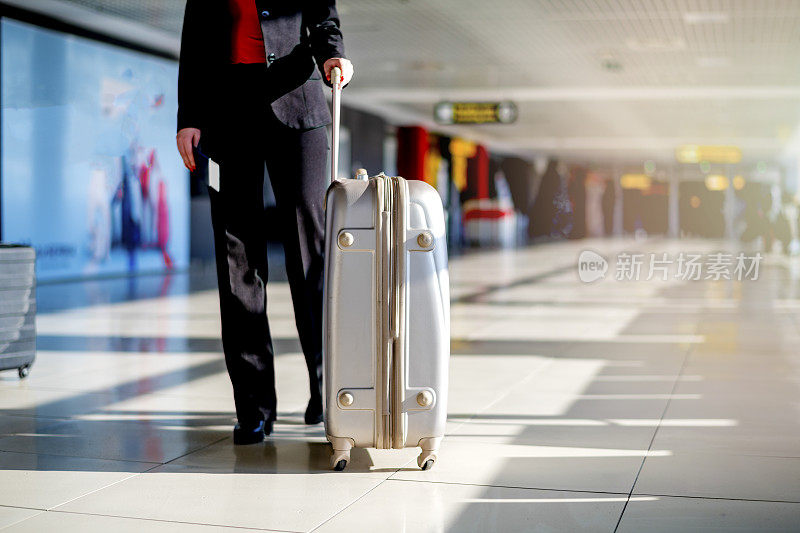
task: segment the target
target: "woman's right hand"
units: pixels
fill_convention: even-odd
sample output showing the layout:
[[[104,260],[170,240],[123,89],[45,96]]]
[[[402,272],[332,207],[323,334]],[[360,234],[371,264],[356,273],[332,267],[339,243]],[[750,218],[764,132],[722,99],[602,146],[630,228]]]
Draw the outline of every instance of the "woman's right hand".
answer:
[[[176,137],[177,145],[180,154],[187,169],[194,173],[196,167],[192,149],[197,146],[199,142],[201,134],[200,130],[196,128],[184,128],[179,130]]]

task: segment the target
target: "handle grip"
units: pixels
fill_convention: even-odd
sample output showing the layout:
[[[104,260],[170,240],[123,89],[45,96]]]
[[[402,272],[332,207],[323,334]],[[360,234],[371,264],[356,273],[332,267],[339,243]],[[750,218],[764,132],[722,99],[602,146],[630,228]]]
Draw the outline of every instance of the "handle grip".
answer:
[[[340,67],[334,67],[331,72],[332,96],[331,104],[332,126],[331,145],[332,143],[331,164],[331,174],[330,179],[331,183],[336,179],[338,170],[339,148],[340,112],[341,106],[341,89],[342,91],[341,80],[342,75]]]

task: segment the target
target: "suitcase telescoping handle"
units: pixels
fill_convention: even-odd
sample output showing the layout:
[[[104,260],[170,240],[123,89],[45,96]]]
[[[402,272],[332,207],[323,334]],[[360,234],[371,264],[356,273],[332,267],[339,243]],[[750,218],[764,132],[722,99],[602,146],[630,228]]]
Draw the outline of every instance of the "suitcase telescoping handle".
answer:
[[[332,124],[332,129],[331,142],[332,146],[331,159],[331,183],[336,180],[338,169],[339,147],[340,114],[341,106],[341,92],[342,88],[341,81],[342,74],[339,67],[334,67],[331,72],[332,96],[331,104]]]

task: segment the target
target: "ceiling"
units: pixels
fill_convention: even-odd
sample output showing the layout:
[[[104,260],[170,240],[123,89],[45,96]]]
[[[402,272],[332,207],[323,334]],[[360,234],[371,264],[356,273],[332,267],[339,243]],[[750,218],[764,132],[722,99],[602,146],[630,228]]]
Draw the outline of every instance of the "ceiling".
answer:
[[[573,160],[594,161],[657,159],[674,160],[674,149],[679,143],[740,145],[746,160],[777,160],[786,150],[800,122],[800,0],[494,0],[338,0],[347,50],[356,67],[356,77],[344,97],[344,103],[380,112],[396,122],[414,122],[432,125],[432,106],[440,100],[513,100],[519,105],[519,120],[513,125],[442,128],[474,137],[497,149],[534,154],[556,154]],[[98,12],[128,19],[177,38],[179,34],[185,0],[61,0]]]
[[[390,105],[399,110],[431,118],[433,104],[440,100],[515,100],[521,112],[517,124],[472,128],[509,148],[558,154],[577,159],[671,159],[678,143],[740,145],[747,159],[778,157],[800,120],[800,1],[794,0],[498,0],[491,2],[472,0],[341,0],[346,41],[357,70],[357,79],[348,96]]]
[[[184,9],[186,0],[62,0],[65,2],[78,5],[94,11],[131,20],[176,35],[181,31]]]

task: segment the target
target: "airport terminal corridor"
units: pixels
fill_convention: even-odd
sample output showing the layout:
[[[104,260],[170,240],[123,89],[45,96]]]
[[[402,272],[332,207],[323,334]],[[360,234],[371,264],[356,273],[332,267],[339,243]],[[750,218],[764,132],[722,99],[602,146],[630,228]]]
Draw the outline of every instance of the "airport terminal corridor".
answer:
[[[355,449],[346,472],[331,472],[323,428],[302,423],[308,387],[286,282],[269,282],[268,310],[277,354],[278,421],[264,444],[232,446],[233,398],[221,350],[218,300],[214,284],[190,283],[181,275],[40,286],[37,361],[25,381],[11,371],[0,373],[0,527],[10,533],[33,531],[324,531],[693,531],[698,530],[797,531],[800,512],[800,352],[800,262],[766,253],[755,279],[681,280],[671,271],[648,280],[646,262],[640,279],[617,280],[621,254],[713,254],[728,247],[722,240],[592,239],[505,250],[484,250],[450,258],[452,325],[448,426],[440,458],[431,471],[419,471],[415,461],[418,450],[384,451]],[[611,261],[605,277],[587,284],[579,279],[578,256],[588,249]]]
[[[116,0],[0,0],[0,533],[76,532],[501,533],[800,532],[800,0]]]

